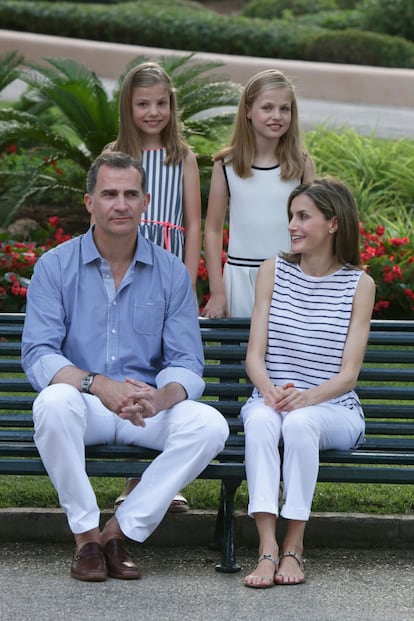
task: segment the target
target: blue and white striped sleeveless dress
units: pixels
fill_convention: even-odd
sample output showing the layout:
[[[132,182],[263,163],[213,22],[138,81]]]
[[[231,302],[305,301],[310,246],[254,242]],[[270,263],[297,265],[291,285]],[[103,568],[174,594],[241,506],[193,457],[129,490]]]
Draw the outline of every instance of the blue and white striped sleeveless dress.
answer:
[[[270,379],[274,385],[282,385],[292,381],[299,390],[310,388],[330,379],[340,371],[344,345],[348,331],[354,296],[362,271],[355,268],[342,268],[329,276],[319,277],[312,277],[305,274],[298,265],[289,263],[279,256],[275,262],[275,282],[269,314],[268,345],[265,360]],[[358,410],[363,417],[362,408],[356,392],[352,390],[329,401],[339,405]]]
[[[150,203],[141,220],[140,231],[146,238],[176,255],[179,259],[184,260],[184,243],[183,210],[182,200],[183,196],[183,164],[182,160],[178,165],[163,165],[166,157],[166,148],[151,150],[144,150],[142,162],[147,175],[147,190],[150,194]]]

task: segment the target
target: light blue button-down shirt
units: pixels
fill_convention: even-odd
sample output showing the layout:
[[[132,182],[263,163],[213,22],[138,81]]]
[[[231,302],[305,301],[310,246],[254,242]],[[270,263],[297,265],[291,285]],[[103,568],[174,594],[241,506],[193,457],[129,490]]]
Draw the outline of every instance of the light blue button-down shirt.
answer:
[[[44,254],[37,262],[28,290],[26,315],[22,345],[22,364],[29,380],[37,391],[47,386],[59,370],[68,365],[74,365],[84,370],[97,372],[122,381],[127,377],[137,379],[159,388],[171,382],[178,382],[184,387],[190,400],[198,398],[205,388],[202,377],[204,360],[196,306],[188,272],[183,263],[173,255],[148,241],[140,233],[134,259],[116,292],[109,265],[99,254],[90,229],[87,233],[58,246]]]

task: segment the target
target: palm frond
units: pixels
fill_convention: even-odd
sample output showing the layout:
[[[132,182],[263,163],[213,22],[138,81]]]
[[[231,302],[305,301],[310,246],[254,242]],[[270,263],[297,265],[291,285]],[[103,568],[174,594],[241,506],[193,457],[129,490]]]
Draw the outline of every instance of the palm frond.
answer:
[[[16,79],[19,77],[19,73],[17,69],[24,61],[24,56],[16,51],[11,51],[0,55],[0,91],[4,90],[8,86]]]
[[[42,145],[46,145],[50,151],[50,155],[58,156],[63,159],[71,159],[82,167],[87,170],[90,164],[90,159],[80,145],[76,146],[71,142],[62,134],[57,133],[50,128],[40,119],[29,113],[7,108],[8,109],[0,109],[0,145],[4,145],[19,141],[26,141],[32,144]]]
[[[51,67],[31,64],[31,70],[22,73],[22,77],[31,88],[26,95],[38,104],[44,102],[56,107],[62,122],[70,129],[74,136],[83,143],[90,153],[92,159],[99,154],[104,146],[116,135],[118,126],[117,109],[117,102],[110,99],[102,82],[95,72],[71,59],[64,59],[48,58]]]

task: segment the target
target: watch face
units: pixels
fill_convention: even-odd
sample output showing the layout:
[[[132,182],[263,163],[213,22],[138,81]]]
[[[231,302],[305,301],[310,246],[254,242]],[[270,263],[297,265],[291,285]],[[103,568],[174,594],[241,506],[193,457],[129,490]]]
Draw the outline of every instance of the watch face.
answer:
[[[93,381],[95,374],[88,374],[82,381],[81,386],[82,392],[84,392],[88,393],[91,385]]]

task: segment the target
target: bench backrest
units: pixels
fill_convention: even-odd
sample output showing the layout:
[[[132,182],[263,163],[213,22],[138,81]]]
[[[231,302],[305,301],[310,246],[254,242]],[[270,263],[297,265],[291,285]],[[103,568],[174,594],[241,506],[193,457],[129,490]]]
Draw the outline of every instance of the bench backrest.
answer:
[[[414,441],[414,321],[378,321],[373,319],[367,349],[357,388],[358,393],[363,403],[367,422],[367,435],[374,437],[383,436],[398,436],[406,439],[412,448]],[[252,391],[252,385],[246,375],[244,363],[249,333],[249,320],[232,318],[215,320],[200,318],[200,326],[204,348],[206,388],[203,399],[217,407],[228,420],[233,432],[241,431],[241,424],[238,415],[242,404]],[[31,410],[34,394],[21,368],[20,360],[21,342],[24,314],[14,314],[0,313],[0,427],[32,428]]]

